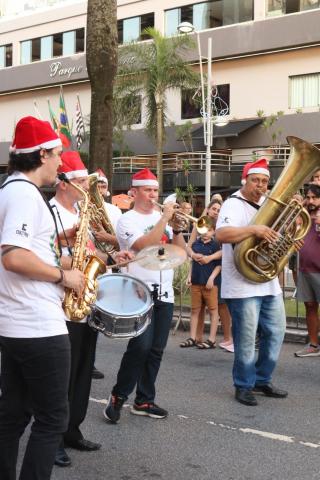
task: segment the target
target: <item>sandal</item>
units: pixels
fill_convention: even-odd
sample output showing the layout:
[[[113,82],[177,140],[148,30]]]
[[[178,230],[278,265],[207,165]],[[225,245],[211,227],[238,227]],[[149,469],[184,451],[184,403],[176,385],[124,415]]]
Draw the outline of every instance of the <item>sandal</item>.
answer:
[[[202,349],[211,349],[216,348],[216,342],[213,342],[209,339],[207,339],[207,340],[198,344],[197,343],[197,348]]]
[[[190,338],[187,339],[181,343],[180,342],[180,347],[183,348],[193,347],[196,346],[196,341],[190,337]]]

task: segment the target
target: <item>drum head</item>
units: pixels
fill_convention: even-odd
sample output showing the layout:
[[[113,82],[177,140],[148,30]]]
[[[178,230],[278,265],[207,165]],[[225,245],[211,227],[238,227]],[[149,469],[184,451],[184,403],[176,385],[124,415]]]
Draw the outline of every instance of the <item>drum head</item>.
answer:
[[[144,314],[152,305],[151,293],[147,285],[143,282],[135,278],[125,274],[105,274],[98,278],[99,287],[98,290],[97,299],[94,307],[103,312],[107,312],[111,315],[128,317],[129,316],[138,316]]]

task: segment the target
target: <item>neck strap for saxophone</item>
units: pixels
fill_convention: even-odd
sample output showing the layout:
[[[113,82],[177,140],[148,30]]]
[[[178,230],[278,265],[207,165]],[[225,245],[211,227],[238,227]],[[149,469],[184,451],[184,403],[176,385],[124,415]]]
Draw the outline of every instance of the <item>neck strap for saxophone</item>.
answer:
[[[59,253],[60,257],[62,256],[62,248],[60,239],[55,215],[49,202],[45,196],[41,191],[37,185],[32,182],[28,180],[22,179],[14,179],[7,182],[0,186],[0,189],[2,189],[8,185],[9,184],[15,182],[23,182],[28,183],[32,185],[37,189],[48,208],[53,219],[55,227],[57,237]]]

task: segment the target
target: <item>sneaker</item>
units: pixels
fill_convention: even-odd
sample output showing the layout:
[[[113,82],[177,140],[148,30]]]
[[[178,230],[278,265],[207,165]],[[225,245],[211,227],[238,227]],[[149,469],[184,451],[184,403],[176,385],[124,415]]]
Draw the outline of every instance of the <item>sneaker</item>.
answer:
[[[120,413],[123,405],[125,401],[125,398],[123,397],[118,396],[114,395],[110,395],[107,407],[104,409],[103,414],[106,420],[112,423],[116,423],[119,421],[120,417]]]
[[[131,412],[132,414],[144,416],[148,416],[152,418],[157,418],[161,419],[167,417],[169,412],[165,410],[160,407],[154,403],[147,403],[139,404],[135,403],[132,407]]]
[[[319,346],[315,346],[311,344],[308,344],[302,349],[294,353],[295,356],[298,357],[313,357],[320,356],[320,350]]]

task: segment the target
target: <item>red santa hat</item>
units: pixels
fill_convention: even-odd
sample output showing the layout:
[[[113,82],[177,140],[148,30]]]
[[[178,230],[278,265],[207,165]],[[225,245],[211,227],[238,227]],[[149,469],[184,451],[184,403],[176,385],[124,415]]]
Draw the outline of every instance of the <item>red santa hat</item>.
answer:
[[[77,151],[67,151],[62,153],[61,157],[62,163],[58,170],[58,174],[63,172],[70,181],[75,178],[84,177],[88,176],[88,171],[83,163],[79,154]]]
[[[98,174],[98,180],[99,182],[103,182],[107,184],[108,186],[108,180],[103,170],[99,168],[94,172],[97,174]]]
[[[263,158],[261,158],[254,162],[249,162],[244,166],[242,174],[241,184],[245,186],[247,176],[254,173],[263,174],[269,177],[270,177],[270,172],[268,167],[268,163],[267,159]]]
[[[133,175],[132,180],[132,187],[139,186],[153,186],[157,187],[159,186],[157,178],[148,168],[144,168]]]
[[[37,151],[41,149],[51,149],[62,145],[61,140],[57,134],[52,128],[49,122],[41,120],[31,116],[27,116],[19,120],[16,126],[14,138],[11,146],[10,147],[10,151],[17,154],[24,153],[29,153]]]

